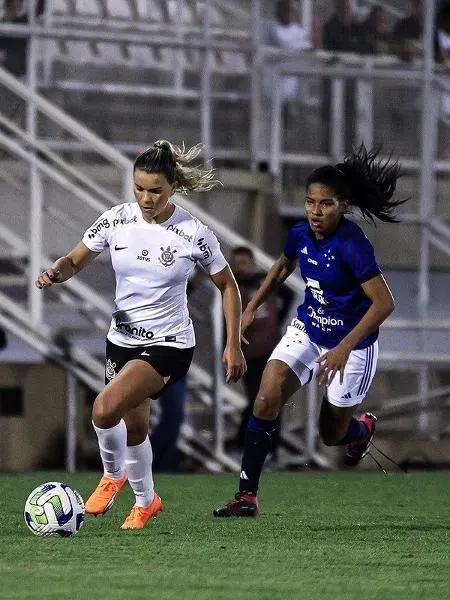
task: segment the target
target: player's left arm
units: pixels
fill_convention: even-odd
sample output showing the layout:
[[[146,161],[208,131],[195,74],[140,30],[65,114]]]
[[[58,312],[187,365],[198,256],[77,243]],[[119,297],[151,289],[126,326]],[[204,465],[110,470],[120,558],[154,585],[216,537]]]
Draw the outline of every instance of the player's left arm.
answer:
[[[239,290],[237,284],[229,266],[227,266],[217,273],[210,275],[212,281],[220,291],[222,295],[223,307],[226,325],[227,337],[226,346],[223,355],[223,360],[226,370],[226,382],[237,381],[242,377],[246,370],[246,362],[241,349],[241,341],[240,330],[242,311],[241,299]]]
[[[362,339],[377,329],[392,312],[395,308],[395,303],[391,292],[382,274],[381,273],[361,284],[361,286],[366,296],[371,300],[372,304],[359,322],[343,339],[338,345],[327,352],[316,360],[321,364],[317,376],[320,383],[326,382],[330,384],[338,370],[340,373],[340,380],[342,384],[345,365],[351,352]]]

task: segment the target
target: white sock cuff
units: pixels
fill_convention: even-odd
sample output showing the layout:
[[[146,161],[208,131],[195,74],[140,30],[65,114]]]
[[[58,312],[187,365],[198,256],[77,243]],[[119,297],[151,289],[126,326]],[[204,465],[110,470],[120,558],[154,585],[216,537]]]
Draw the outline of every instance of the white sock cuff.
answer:
[[[134,458],[136,455],[140,457],[142,450],[147,450],[147,449],[149,445],[151,450],[151,445],[149,437],[147,436],[144,440],[144,441],[137,445],[131,446],[127,446],[126,453],[127,451],[127,457]]]
[[[96,432],[96,433],[101,435],[102,433],[107,432],[113,434],[116,432],[120,432],[124,427],[126,431],[126,427],[125,420],[121,419],[118,424],[110,428],[101,428],[95,425],[95,424],[92,420],[92,423],[93,427]]]

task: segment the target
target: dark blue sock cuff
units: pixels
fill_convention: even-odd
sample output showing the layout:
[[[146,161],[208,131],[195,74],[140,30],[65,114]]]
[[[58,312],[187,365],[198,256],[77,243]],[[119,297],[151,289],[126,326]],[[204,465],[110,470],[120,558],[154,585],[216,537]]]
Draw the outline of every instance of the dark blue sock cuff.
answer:
[[[266,433],[271,434],[276,428],[276,420],[267,420],[261,419],[252,415],[249,419],[247,429],[250,431],[257,433]]]

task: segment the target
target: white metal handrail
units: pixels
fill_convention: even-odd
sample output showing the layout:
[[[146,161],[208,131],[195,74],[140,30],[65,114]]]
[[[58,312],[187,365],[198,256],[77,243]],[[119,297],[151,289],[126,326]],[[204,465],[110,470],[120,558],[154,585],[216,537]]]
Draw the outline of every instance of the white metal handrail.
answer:
[[[74,136],[86,143],[106,160],[112,163],[118,167],[130,172],[131,161],[98,136],[75,119],[62,110],[56,105],[35,92],[4,69],[0,67],[0,83],[2,84],[12,92],[27,102],[31,103],[52,121],[68,131]]]

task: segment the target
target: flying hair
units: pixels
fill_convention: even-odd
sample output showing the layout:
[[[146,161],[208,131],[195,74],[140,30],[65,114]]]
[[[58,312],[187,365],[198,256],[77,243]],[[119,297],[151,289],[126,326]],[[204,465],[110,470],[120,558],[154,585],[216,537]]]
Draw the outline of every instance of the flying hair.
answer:
[[[159,173],[164,175],[170,184],[176,183],[176,187],[177,191],[183,193],[208,191],[221,184],[219,180],[215,179],[215,169],[205,169],[198,165],[192,164],[202,151],[202,145],[198,144],[186,150],[184,143],[179,147],[166,140],[157,140],[154,144],[139,155],[134,162],[133,172],[137,170],[141,170],[148,173]]]
[[[401,175],[401,168],[398,162],[390,156],[385,159],[380,159],[381,146],[368,151],[362,143],[357,150],[345,156],[344,161],[334,166],[326,166],[315,170],[307,180],[307,186],[313,183],[322,183],[332,188],[340,200],[347,200],[350,205],[358,208],[366,221],[375,223],[375,218],[385,222],[399,222],[394,213],[396,207],[406,202],[409,198],[393,200],[397,182]]]

